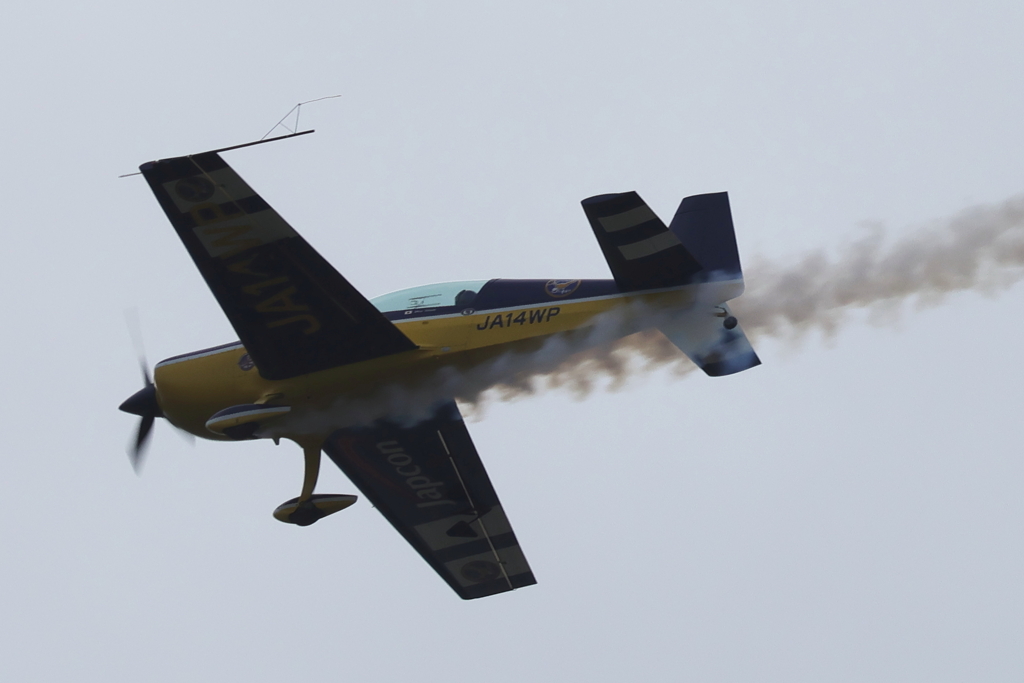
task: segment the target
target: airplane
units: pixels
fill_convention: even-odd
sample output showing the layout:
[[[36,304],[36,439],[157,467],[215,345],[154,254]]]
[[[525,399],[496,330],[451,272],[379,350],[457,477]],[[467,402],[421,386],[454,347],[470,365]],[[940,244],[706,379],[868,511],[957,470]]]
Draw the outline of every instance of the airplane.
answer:
[[[144,386],[119,407],[141,418],[129,455],[137,470],[156,417],[205,440],[239,441],[263,438],[291,440],[304,450],[304,474],[300,495],[281,504],[272,514],[280,521],[304,527],[353,504],[357,496],[314,493],[324,452],[462,599],[476,599],[537,583],[459,412],[457,379],[485,367],[482,381],[492,381],[520,366],[502,359],[528,360],[555,339],[597,344],[608,335],[589,335],[609,319],[617,321],[610,329],[620,337],[654,326],[709,376],[724,376],[751,368],[761,363],[727,304],[742,293],[744,286],[727,192],[685,197],[668,227],[635,192],[597,195],[581,203],[611,272],[611,279],[498,279],[436,283],[366,299],[225,162],[220,154],[240,146],[143,163],[139,169],[238,336],[239,341],[175,356],[157,363],[151,380],[144,364]]]

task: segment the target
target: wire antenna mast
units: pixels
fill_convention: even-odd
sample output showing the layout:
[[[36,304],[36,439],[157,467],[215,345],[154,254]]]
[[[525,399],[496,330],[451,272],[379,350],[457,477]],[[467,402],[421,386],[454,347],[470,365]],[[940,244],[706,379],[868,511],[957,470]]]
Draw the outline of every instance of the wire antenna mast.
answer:
[[[221,148],[208,151],[212,153],[218,153],[275,141],[309,134],[315,132],[315,129],[298,132],[299,116],[302,105],[329,99],[341,97],[340,95],[327,96],[303,102],[298,103],[267,132],[258,140],[246,143]],[[287,134],[271,137],[267,137],[279,127],[285,130]],[[294,112],[294,128],[291,128],[284,122],[290,117]],[[123,178],[142,174],[140,171],[117,176]]]
[[[328,99],[338,98],[342,96],[338,94],[339,95],[327,96],[303,102],[298,103],[261,138],[260,141],[265,139],[279,127],[282,128],[292,135],[297,135],[299,128],[299,118],[301,111],[303,105]],[[294,112],[295,115],[293,128],[284,123]]]

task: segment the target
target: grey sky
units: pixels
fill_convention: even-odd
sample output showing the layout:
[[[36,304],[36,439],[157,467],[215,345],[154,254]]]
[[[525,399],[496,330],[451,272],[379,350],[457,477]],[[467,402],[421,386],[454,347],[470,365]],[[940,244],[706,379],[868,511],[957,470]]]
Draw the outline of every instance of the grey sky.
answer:
[[[658,370],[577,403],[566,390],[491,406],[469,428],[538,579],[538,586],[470,603],[461,602],[366,501],[306,530],[277,523],[270,511],[299,492],[302,457],[291,445],[186,443],[158,423],[144,476],[136,478],[123,452],[135,423],[115,407],[141,385],[122,311],[139,306],[149,361],[232,340],[234,335],[141,178],[116,179],[145,161],[254,140],[299,100],[342,93],[302,111],[315,136],[229,153],[228,162],[368,297],[430,281],[495,277],[607,277],[607,269],[578,201],[597,193],[636,190],[666,219],[684,195],[729,190],[742,257],[791,261],[814,248],[837,250],[881,223],[891,242],[974,204],[998,203],[1022,191],[1024,6],[1008,2],[801,3],[483,2],[214,3],[187,1],[152,7],[127,1],[6,7],[0,51],[6,121],[0,198],[5,208],[5,359],[0,368],[7,432],[0,464],[0,672],[5,680],[272,680],[333,677],[356,680],[1017,681],[1024,675],[1024,512],[1020,430],[1022,289],[951,294],[941,306],[918,311],[911,301],[885,326],[857,312],[830,341],[813,334],[795,348],[771,339],[757,343],[764,366],[722,380]],[[325,463],[321,492],[356,492],[353,486]]]

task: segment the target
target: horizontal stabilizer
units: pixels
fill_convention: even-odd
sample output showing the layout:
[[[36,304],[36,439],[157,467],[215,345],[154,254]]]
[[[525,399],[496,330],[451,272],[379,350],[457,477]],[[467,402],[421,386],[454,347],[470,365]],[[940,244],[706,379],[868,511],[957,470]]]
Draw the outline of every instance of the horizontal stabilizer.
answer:
[[[715,377],[733,374],[756,366],[761,363],[748,340],[727,306],[723,304],[705,312],[691,311],[676,320],[659,325],[660,331],[708,375]]]
[[[619,289],[624,292],[673,287],[690,283],[702,268],[680,240],[634,191],[625,193],[600,195],[583,200],[582,205]]]

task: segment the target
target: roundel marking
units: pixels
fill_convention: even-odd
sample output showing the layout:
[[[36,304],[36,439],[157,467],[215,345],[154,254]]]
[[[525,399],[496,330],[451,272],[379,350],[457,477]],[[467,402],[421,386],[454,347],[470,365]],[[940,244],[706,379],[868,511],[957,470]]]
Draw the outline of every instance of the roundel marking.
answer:
[[[475,583],[496,579],[500,574],[500,568],[493,562],[481,560],[474,560],[463,565],[460,571],[461,575],[466,579]]]
[[[571,280],[549,280],[545,285],[545,290],[547,294],[553,297],[564,297],[576,291],[583,280],[577,279]]]
[[[246,353],[240,357],[237,364],[240,369],[244,371],[248,371],[254,368],[255,365],[250,355]]]
[[[175,185],[175,192],[181,198],[187,201],[195,203],[205,201],[211,198],[215,191],[214,185],[207,178],[200,176],[194,176],[180,179]]]

